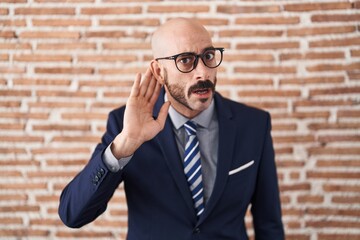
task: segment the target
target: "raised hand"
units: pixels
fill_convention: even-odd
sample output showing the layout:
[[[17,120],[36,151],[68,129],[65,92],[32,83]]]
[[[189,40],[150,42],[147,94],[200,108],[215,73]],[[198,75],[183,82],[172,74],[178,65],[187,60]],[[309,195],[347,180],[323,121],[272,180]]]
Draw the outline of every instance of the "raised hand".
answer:
[[[141,74],[137,74],[128,99],[126,105],[123,128],[122,132],[114,139],[111,150],[116,158],[126,157],[132,155],[141,144],[155,137],[164,127],[170,104],[168,101],[161,107],[157,120],[153,118],[153,109],[156,101],[160,93],[161,85],[154,77],[149,68],[142,78]]]

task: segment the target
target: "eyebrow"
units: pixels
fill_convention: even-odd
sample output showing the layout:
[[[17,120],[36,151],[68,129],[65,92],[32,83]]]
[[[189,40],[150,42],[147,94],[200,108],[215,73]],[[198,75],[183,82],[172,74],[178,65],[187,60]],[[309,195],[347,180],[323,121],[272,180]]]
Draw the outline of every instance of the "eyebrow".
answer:
[[[208,50],[215,49],[215,47],[211,46],[209,47],[207,47],[202,50],[200,54],[201,54]],[[195,52],[183,52],[181,53],[178,54],[190,54],[199,55]]]

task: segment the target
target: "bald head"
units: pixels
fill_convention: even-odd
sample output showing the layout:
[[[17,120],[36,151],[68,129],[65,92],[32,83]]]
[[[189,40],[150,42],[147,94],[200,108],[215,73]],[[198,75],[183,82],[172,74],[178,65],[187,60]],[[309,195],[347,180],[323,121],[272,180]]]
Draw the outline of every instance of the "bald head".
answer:
[[[185,51],[194,52],[201,50],[202,49],[194,49],[198,46],[203,45],[207,45],[206,47],[212,46],[211,38],[208,32],[200,23],[193,19],[181,18],[176,18],[168,21],[157,29],[154,33],[152,37],[152,49],[154,57],[155,58],[163,57],[177,54]]]

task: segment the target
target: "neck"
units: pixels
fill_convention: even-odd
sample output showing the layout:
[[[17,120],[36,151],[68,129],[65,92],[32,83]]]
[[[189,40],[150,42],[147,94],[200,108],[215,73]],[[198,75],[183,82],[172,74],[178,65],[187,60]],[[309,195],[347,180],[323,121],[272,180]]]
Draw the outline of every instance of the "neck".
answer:
[[[183,104],[175,100],[171,95],[166,93],[167,100],[170,102],[172,107],[180,114],[189,119],[191,119],[195,117],[201,113],[203,111],[199,110],[195,110],[190,108],[190,107]]]

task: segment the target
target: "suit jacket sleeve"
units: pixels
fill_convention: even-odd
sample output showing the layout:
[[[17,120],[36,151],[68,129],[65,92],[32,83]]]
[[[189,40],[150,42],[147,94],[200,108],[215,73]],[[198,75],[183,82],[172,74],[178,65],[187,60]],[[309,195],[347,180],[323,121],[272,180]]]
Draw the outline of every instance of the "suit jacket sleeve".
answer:
[[[255,239],[258,240],[276,239],[277,240],[284,239],[284,234],[281,216],[281,210],[278,185],[276,168],[274,158],[274,152],[272,140],[270,132],[271,130],[271,123],[270,116],[268,113],[267,129],[265,133],[262,155],[259,167],[255,191],[252,200],[252,205],[251,210],[253,217],[253,222],[255,233]]]
[[[108,202],[113,195],[116,189],[122,180],[122,171],[115,173],[111,172],[106,166],[103,160],[103,154],[107,146],[112,142],[115,137],[122,129],[122,124],[123,108],[112,112],[109,115],[106,132],[103,136],[100,144],[98,144],[90,160],[83,169],[64,189],[60,197],[59,215],[64,224],[69,227],[78,228],[94,220],[102,213],[106,210]]]

